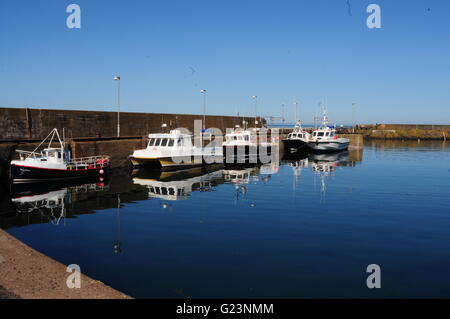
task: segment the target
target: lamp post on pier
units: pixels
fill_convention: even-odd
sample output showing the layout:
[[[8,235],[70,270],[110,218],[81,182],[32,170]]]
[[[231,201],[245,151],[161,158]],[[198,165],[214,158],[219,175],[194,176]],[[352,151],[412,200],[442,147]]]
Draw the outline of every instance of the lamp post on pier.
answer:
[[[205,131],[206,126],[205,121],[206,123],[206,98],[207,90],[203,89],[200,91],[203,95],[203,131]]]
[[[117,101],[118,105],[117,120],[117,137],[120,137],[120,80],[121,80],[120,76],[116,76],[115,78],[114,76],[114,80],[118,82],[118,86]]]
[[[255,94],[253,97],[252,95],[252,99],[254,100],[255,118],[254,120],[255,124],[255,128],[256,128],[258,124],[257,117],[257,98],[258,98]]]

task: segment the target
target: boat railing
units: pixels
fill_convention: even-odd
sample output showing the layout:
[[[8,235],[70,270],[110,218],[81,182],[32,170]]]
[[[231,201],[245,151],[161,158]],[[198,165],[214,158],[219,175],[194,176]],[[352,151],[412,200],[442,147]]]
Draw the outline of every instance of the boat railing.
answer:
[[[109,156],[105,156],[101,155],[100,156],[96,156],[79,158],[72,159],[67,165],[68,169],[93,169],[100,168],[109,167],[110,161],[110,160]]]

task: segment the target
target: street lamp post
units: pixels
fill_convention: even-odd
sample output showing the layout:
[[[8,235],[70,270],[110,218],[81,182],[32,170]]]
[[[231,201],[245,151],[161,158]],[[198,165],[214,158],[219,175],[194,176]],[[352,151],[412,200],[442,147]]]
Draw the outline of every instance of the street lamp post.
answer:
[[[117,136],[120,137],[120,80],[121,80],[120,76],[116,76],[115,78],[114,76],[114,80],[118,82],[118,93],[117,97],[118,101],[118,105],[117,122]]]
[[[206,126],[206,98],[207,90],[203,89],[200,91],[203,95],[203,131],[205,130]]]
[[[283,130],[284,128],[285,120],[284,113],[284,109],[285,105],[284,104],[280,105],[282,106],[282,118]]]
[[[257,98],[259,98],[255,95],[256,96],[252,96],[253,101],[254,100],[255,116],[255,128],[256,128],[258,123],[257,118]]]
[[[352,105],[352,119],[353,133],[355,133],[355,128],[356,122],[355,124],[356,117],[355,119],[356,107],[356,102],[353,102]]]

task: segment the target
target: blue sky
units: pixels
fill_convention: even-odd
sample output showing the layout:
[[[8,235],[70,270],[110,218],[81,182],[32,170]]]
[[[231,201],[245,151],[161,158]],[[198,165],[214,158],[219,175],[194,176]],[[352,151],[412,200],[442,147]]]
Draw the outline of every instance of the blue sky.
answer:
[[[0,0],[0,106],[97,110],[116,110],[116,83],[112,80],[116,74],[122,77],[122,110],[141,112],[202,113],[201,89],[208,89],[208,114],[240,115],[254,115],[252,95],[257,95],[260,115],[280,116],[284,103],[287,120],[293,121],[293,100],[299,100],[302,121],[311,123],[321,101],[327,102],[330,119],[336,123],[351,123],[353,102],[357,103],[356,118],[359,123],[450,123],[450,1],[427,0],[350,0],[352,16],[348,12],[347,0],[272,1],[234,0],[183,1],[45,0],[40,1]],[[382,11],[382,29],[368,29],[366,7],[371,3],[380,4]],[[67,29],[66,24],[66,8],[71,2],[81,6],[81,29]]]

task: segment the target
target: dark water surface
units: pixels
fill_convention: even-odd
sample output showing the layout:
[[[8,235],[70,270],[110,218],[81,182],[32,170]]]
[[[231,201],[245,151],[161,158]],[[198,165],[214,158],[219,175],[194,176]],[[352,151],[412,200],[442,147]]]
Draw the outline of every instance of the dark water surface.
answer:
[[[30,246],[65,264],[79,264],[83,273],[135,297],[164,298],[169,297],[285,298],[450,297],[450,145],[440,142],[367,142],[364,150],[329,156],[288,156],[275,165],[244,168],[214,168],[172,173],[136,172],[132,175],[117,172],[104,184],[88,182],[85,186],[51,185],[41,186],[33,193],[25,194],[28,190],[14,189],[12,195],[5,195],[0,204],[0,226]],[[368,289],[366,285],[366,266],[377,263],[381,268],[381,289]]]

